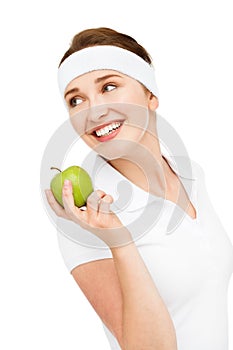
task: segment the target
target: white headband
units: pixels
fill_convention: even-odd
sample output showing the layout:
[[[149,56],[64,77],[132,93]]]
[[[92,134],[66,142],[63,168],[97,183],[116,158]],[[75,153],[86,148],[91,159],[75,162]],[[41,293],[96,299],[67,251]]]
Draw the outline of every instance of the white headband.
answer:
[[[118,71],[135,79],[144,85],[154,96],[159,97],[159,94],[155,78],[154,68],[140,57],[132,52],[122,48],[114,46],[102,45],[98,46],[94,46],[85,48],[70,55],[60,66],[58,70],[58,81],[60,92],[64,98],[64,93],[67,86],[73,79],[84,74],[92,71],[106,69]]]

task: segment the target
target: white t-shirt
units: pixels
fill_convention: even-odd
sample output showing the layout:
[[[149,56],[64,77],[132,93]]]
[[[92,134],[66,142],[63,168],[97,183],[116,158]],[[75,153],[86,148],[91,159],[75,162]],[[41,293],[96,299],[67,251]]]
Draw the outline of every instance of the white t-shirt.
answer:
[[[112,195],[117,204],[116,208],[124,208],[116,212],[123,223],[132,229],[136,245],[168,309],[175,327],[179,350],[228,350],[228,336],[227,293],[229,280],[233,270],[233,247],[209,199],[205,184],[204,173],[201,167],[196,162],[191,161],[191,172],[187,169],[187,159],[166,157],[167,161],[179,177],[196,211],[197,217],[193,219],[174,203],[168,200],[159,201],[152,196],[152,206],[147,192],[134,185],[112,167],[101,157],[97,156],[95,166],[94,187]],[[58,242],[65,263],[69,271],[83,263],[105,258],[111,258],[111,251],[101,240],[72,222],[62,219],[58,219]],[[110,331],[103,325],[112,350],[120,350],[118,343]],[[152,208],[146,215],[143,210],[146,205]],[[149,214],[152,218],[155,211],[154,220],[147,219]],[[87,169],[91,175],[93,169]],[[123,193],[127,194],[125,199]]]

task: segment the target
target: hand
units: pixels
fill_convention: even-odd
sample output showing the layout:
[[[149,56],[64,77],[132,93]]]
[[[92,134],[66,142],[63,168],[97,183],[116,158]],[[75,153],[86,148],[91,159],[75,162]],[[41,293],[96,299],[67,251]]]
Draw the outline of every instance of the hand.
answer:
[[[113,247],[128,243],[132,240],[130,233],[122,224],[118,217],[110,210],[110,206],[113,202],[112,196],[100,190],[96,190],[87,198],[86,209],[75,207],[72,191],[72,184],[70,180],[65,180],[62,192],[63,207],[58,203],[53,195],[51,190],[46,190],[45,192],[49,204],[57,216],[70,220],[78,224],[85,229],[93,233],[105,242],[108,246]]]

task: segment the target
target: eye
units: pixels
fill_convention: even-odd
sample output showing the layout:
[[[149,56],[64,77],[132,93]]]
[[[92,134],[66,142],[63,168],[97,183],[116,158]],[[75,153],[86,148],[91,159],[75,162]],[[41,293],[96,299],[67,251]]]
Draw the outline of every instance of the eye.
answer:
[[[82,103],[83,101],[84,100],[80,97],[73,97],[69,102],[70,106],[74,107]]]
[[[109,92],[115,89],[116,89],[116,85],[111,83],[112,84],[109,83],[105,85],[104,84],[103,91],[104,92]]]

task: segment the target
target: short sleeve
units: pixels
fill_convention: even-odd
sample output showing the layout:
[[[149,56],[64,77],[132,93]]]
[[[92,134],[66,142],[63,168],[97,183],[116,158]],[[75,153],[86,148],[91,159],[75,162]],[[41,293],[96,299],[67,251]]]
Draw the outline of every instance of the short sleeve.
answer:
[[[64,234],[57,230],[57,234],[58,244],[59,248],[65,264],[67,268],[70,272],[79,265],[89,262],[108,258],[112,258],[111,250],[107,247],[95,247],[82,244],[70,238]],[[76,228],[82,230],[79,226]]]
[[[64,236],[62,233],[58,232],[57,236],[58,238],[58,243],[62,257],[67,268],[70,272],[76,267],[79,265],[89,262],[108,258],[112,258],[112,255],[110,249],[105,249],[88,247],[82,246],[82,245],[75,242]]]

